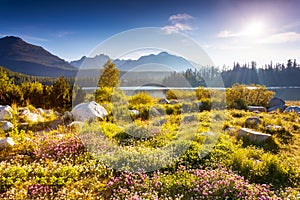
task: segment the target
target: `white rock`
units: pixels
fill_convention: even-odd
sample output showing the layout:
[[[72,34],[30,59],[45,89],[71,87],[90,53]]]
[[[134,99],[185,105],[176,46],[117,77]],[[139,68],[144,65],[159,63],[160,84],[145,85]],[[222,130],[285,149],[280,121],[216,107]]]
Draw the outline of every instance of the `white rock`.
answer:
[[[12,112],[12,108],[10,106],[6,105],[7,106],[0,106],[0,120],[4,120],[13,118]]]
[[[30,113],[30,112],[29,108],[25,107],[23,108],[21,108],[21,115],[26,115]]]
[[[277,131],[283,129],[283,127],[282,126],[274,125],[267,125],[265,128],[270,131],[275,130]]]
[[[39,122],[43,122],[44,120],[44,118],[38,114],[34,113],[27,113],[25,116],[25,117],[27,121],[36,123]]]
[[[41,108],[37,108],[37,110],[40,115],[44,115],[45,113],[43,109]]]
[[[108,114],[108,113],[104,107],[100,105],[93,101],[92,102],[84,103],[79,104],[73,108],[71,112],[75,121],[92,121],[97,119],[98,118],[102,119],[103,120]]]
[[[4,121],[0,123],[2,123],[2,128],[4,131],[8,131],[14,128],[14,125],[10,122],[8,121]]]
[[[7,137],[5,138],[0,140],[0,150],[2,150],[6,148],[12,147],[16,144],[15,143],[11,137]]]
[[[238,133],[238,137],[248,137],[249,140],[255,142],[255,141],[260,142],[262,142],[271,137],[271,135],[269,134],[267,134],[259,132],[246,128],[243,128],[239,129]]]

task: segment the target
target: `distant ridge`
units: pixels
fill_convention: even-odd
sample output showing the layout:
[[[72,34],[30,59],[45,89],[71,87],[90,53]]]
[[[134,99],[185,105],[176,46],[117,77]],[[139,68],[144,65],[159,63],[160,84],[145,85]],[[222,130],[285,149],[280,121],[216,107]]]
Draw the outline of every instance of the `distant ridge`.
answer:
[[[133,70],[138,71],[175,71],[180,72],[185,71],[190,68],[193,68],[193,66],[190,62],[183,58],[178,56],[172,55],[166,52],[161,52],[157,55],[153,54],[142,56],[138,60],[124,59],[117,59],[113,60],[117,68],[121,71],[129,71]],[[103,66],[107,61],[107,60],[111,59],[108,55],[101,54],[94,57],[89,57],[83,56],[81,59],[69,62],[69,63],[78,68],[80,67],[84,69],[99,69],[103,68]]]
[[[77,69],[73,66],[64,60],[50,53],[46,50],[39,46],[33,45],[26,42],[21,39],[22,38],[11,36],[0,38],[0,65],[5,67],[15,72],[19,72],[28,75],[37,76],[58,77],[62,75],[69,77],[73,77],[76,75]]]

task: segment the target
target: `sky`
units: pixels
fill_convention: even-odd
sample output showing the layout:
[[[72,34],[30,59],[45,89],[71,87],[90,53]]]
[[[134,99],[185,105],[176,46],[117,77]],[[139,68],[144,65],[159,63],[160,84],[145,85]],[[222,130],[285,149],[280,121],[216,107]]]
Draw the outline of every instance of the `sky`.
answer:
[[[83,56],[88,55],[102,42],[115,35],[128,30],[146,27],[157,27],[169,34],[176,33],[184,34],[199,45],[208,55],[216,66],[222,67],[225,65],[231,67],[234,62],[245,63],[256,61],[258,66],[270,63],[270,61],[284,63],[289,59],[297,59],[300,63],[300,17],[299,13],[300,1],[296,0],[210,0],[206,1],[192,0],[144,0],[119,1],[113,0],[66,0],[62,1],[28,0],[0,0],[0,37],[11,35],[20,37],[30,43],[41,46],[52,53],[68,61],[77,60]]]

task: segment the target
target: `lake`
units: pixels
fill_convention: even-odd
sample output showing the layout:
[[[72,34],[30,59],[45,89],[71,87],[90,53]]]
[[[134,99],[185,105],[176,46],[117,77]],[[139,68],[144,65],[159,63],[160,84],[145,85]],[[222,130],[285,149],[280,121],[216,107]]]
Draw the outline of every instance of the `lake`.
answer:
[[[139,92],[146,92],[150,94],[153,97],[165,98],[165,93],[169,90],[194,90],[197,88],[189,87],[191,88],[185,87],[168,87],[146,86],[142,86],[140,87],[120,87],[120,89],[124,91],[125,94],[130,96],[135,94]],[[284,87],[267,87],[267,89],[276,92],[275,96],[281,98],[285,100],[289,100],[300,101],[300,86],[288,86]],[[91,93],[98,88],[96,87],[83,87],[83,88],[86,92]],[[223,90],[226,88],[212,88],[211,89]]]

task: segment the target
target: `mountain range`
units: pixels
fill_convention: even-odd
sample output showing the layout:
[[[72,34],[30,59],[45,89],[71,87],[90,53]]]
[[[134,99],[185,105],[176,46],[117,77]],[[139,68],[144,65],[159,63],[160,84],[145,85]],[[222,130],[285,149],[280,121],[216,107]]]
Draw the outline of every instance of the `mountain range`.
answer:
[[[93,71],[102,69],[105,63],[111,58],[107,55],[101,54],[94,57],[89,57],[83,56],[81,59],[69,62],[62,59],[57,56],[52,54],[43,48],[26,42],[18,37],[9,36],[0,38],[0,65],[14,71],[33,76],[56,77],[63,75],[67,77],[75,77],[79,68],[82,70]],[[179,72],[194,67],[187,60],[181,57],[170,54],[166,52],[162,52],[156,55],[152,54],[143,56],[136,60],[128,59],[117,59],[113,60],[119,70],[123,72],[131,71],[135,71],[139,72],[143,71],[156,72],[163,71],[170,72],[175,71]]]
[[[185,59],[181,57],[170,54],[166,52],[161,52],[157,55],[153,54],[142,56],[138,60],[126,59],[116,59],[112,61],[120,71],[139,71],[137,72],[144,71],[175,71],[177,72],[184,71],[190,68],[193,68],[193,65]],[[94,57],[89,57],[83,56],[80,60],[72,61],[71,60],[70,64],[81,69],[101,69],[108,60],[111,59],[108,55],[101,54]]]

